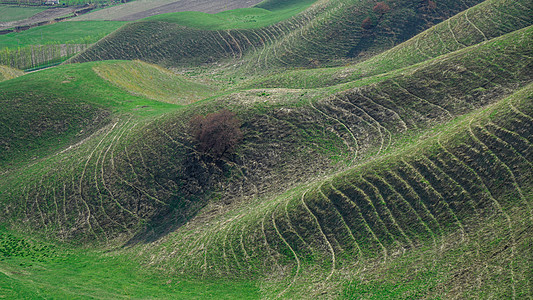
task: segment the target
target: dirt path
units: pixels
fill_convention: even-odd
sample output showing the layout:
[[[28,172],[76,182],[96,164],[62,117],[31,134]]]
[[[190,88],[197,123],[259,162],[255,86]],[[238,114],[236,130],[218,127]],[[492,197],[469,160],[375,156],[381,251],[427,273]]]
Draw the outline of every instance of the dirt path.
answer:
[[[73,19],[73,21],[92,20],[132,21],[147,17],[164,13],[190,11],[198,11],[208,13],[215,13],[227,10],[250,7],[262,1],[260,0],[174,0],[139,0],[111,7],[90,13]]]

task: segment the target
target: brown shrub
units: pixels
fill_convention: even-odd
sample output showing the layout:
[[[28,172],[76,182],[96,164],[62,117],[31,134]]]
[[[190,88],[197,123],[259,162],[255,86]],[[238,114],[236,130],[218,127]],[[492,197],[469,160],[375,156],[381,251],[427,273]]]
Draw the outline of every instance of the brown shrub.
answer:
[[[387,4],[384,2],[378,2],[373,8],[374,13],[379,14],[377,15],[382,15],[390,11],[391,9],[388,4]]]
[[[437,5],[435,1],[429,0],[423,0],[421,3],[421,9],[424,11],[428,11],[435,10],[437,7]]]
[[[240,121],[236,118],[236,114],[225,109],[218,112],[208,114],[205,116],[198,115],[193,118],[190,123],[191,128],[191,132],[198,146],[198,150],[204,154],[212,155],[217,158],[221,158],[226,153],[234,149],[234,148],[243,137],[242,131],[240,129]]]
[[[373,27],[373,23],[370,17],[365,18],[362,22],[361,25],[361,26],[364,30],[368,30],[372,28]]]

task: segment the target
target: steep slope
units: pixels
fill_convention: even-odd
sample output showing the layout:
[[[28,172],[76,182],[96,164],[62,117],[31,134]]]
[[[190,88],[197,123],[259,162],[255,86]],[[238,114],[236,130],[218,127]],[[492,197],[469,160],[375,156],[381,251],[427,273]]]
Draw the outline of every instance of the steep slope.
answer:
[[[81,141],[109,122],[114,114],[133,113],[140,115],[153,115],[169,109],[173,105],[138,97],[114,87],[95,73],[92,66],[106,68],[110,63],[75,65],[33,73],[0,83],[0,101],[2,108],[0,116],[0,170],[7,168],[12,168],[31,159],[42,158],[63,148]],[[162,93],[165,86],[160,86]],[[178,96],[180,92],[173,90]]]
[[[183,77],[175,74],[166,69],[139,61],[128,62],[124,61],[118,61],[112,63],[95,65],[93,69],[99,76],[105,79],[114,85],[134,95],[140,95],[150,99],[174,104],[185,105],[207,98],[214,95],[217,89],[206,84],[202,84],[190,81]]]
[[[168,22],[172,18],[162,17],[165,22],[147,20],[132,23],[104,39],[83,53],[71,60],[73,62],[114,59],[138,59],[167,66],[188,66],[229,60],[232,65],[245,56],[244,62],[249,72],[256,72],[258,67],[267,70],[274,67],[288,67],[315,66],[322,64],[337,64],[344,59],[357,56],[365,52],[381,51],[403,41],[429,27],[432,23],[449,17],[482,1],[458,1],[452,0],[440,1],[437,9],[427,11],[424,6],[412,1],[397,1],[385,15],[373,13],[374,1],[336,0],[323,0],[317,2],[307,9],[291,18],[269,26],[256,28],[253,22],[225,30],[202,30]],[[369,16],[380,21],[369,30],[362,30],[361,25],[362,21]],[[272,1],[265,4],[266,9],[280,8],[281,1]]]

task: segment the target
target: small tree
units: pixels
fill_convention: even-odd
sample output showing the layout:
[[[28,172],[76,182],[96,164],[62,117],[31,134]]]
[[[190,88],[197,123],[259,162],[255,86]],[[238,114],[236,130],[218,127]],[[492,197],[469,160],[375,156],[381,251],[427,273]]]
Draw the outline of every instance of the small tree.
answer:
[[[365,18],[362,22],[361,25],[361,26],[364,30],[368,30],[372,28],[373,27],[373,23],[370,17]]]
[[[240,129],[240,121],[236,118],[236,114],[225,109],[218,112],[208,114],[204,116],[199,115],[193,118],[190,123],[192,134],[197,143],[198,149],[201,152],[205,154],[211,155],[217,158],[221,158],[226,153],[232,150],[243,137],[242,131]]]
[[[388,4],[387,4],[384,2],[378,2],[373,8],[374,13],[375,13],[381,16],[385,14],[391,10],[391,9]]]

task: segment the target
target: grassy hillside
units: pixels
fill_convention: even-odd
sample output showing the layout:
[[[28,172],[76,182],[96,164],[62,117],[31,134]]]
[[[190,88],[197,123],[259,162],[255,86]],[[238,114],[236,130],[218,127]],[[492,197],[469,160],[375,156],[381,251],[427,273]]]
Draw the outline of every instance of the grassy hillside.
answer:
[[[252,8],[245,8],[227,11],[214,14],[210,14],[198,12],[186,12],[163,14],[144,19],[143,21],[175,23],[187,27],[205,30],[250,29],[264,27],[280,22],[294,16],[307,8],[317,0],[293,1],[280,1],[278,0],[260,4]]]
[[[371,1],[339,0],[318,1],[306,10],[284,21],[254,29],[253,22],[242,22],[238,20],[229,20],[228,25],[221,26],[221,20],[210,22],[208,28],[223,28],[227,30],[209,30],[193,27],[185,27],[173,22],[165,22],[147,20],[132,23],[104,39],[83,53],[71,60],[73,62],[114,59],[138,59],[167,66],[190,66],[228,60],[232,61],[244,59],[239,63],[245,63],[249,72],[256,73],[257,69],[267,70],[276,67],[289,67],[318,66],[322,64],[338,64],[358,56],[364,52],[381,51],[403,41],[427,28],[432,24],[472,6],[481,1],[458,1],[452,0],[440,1],[438,9],[427,13],[412,1],[398,1],[388,13],[379,17],[380,22],[370,30],[363,30],[360,23],[369,16],[376,17],[372,9],[375,3]],[[267,9],[278,9],[278,2],[268,2]],[[240,15],[240,11],[224,13],[229,16],[233,14]],[[195,26],[195,21],[183,24]],[[232,26],[244,26],[244,30]],[[291,15],[299,11],[291,10]],[[175,44],[181,45],[176,49]],[[283,5],[280,9],[287,9]]]
[[[313,297],[324,294],[358,298],[365,295],[373,299],[383,298],[436,297],[445,293],[460,298],[475,295],[498,298],[510,295],[520,298],[530,296],[530,251],[533,197],[531,159],[531,140],[533,85],[528,86],[511,97],[433,130],[430,138],[412,142],[399,151],[333,176],[305,184],[273,199],[262,199],[215,215],[209,210],[188,225],[166,236],[157,243],[141,244],[129,250],[135,258],[160,268],[171,265],[176,269],[167,272],[179,276],[204,276],[246,278],[271,273],[270,297],[285,295],[290,298]],[[337,284],[348,279],[349,283],[343,288]]]
[[[0,295],[14,297],[38,296],[66,298],[78,295],[106,299],[120,298],[278,298],[301,299],[526,298],[531,296],[531,250],[533,222],[533,29],[528,1],[489,0],[448,20],[443,19],[478,2],[458,1],[387,2],[391,8],[380,14],[370,1],[322,0],[285,21],[258,28],[215,30],[192,28],[169,22],[152,21],[132,22],[109,36],[72,61],[119,57],[132,59],[79,63],[60,66],[0,82],[0,147],[0,279]],[[235,113],[242,135],[235,149],[218,157],[201,151],[193,120],[224,109]],[[354,62],[417,34],[422,33],[378,56],[340,68],[311,69],[286,72],[286,67]],[[286,9],[299,2],[264,1],[256,10]]]
[[[307,88],[328,86],[353,81],[409,66],[424,61],[473,45],[528,26],[533,23],[533,4],[529,1],[487,0],[417,35],[411,39],[393,48],[356,65],[344,67],[304,70],[297,70],[275,75],[248,83],[247,86],[264,88],[269,87],[300,88]]]
[[[296,174],[311,176],[347,166],[384,153],[403,139],[415,138],[433,125],[444,122],[487,104],[531,81],[531,61],[521,59],[529,54],[533,27],[529,27],[501,37],[383,77],[379,81],[364,87],[354,88],[358,83],[342,85],[320,90],[255,90],[238,92],[188,106],[156,121],[129,116],[117,118],[74,149],[7,175],[3,182],[6,191],[4,203],[10,203],[14,220],[27,213],[34,214],[36,208],[23,209],[19,204],[21,194],[50,206],[55,198],[71,195],[73,204],[64,204],[72,214],[65,215],[63,220],[57,218],[57,212],[28,219],[25,226],[37,226],[32,222],[45,223],[49,233],[87,238],[107,239],[106,235],[124,234],[124,229],[147,225],[147,230],[165,230],[191,217],[212,198],[221,198],[231,202],[240,198],[280,192],[306,178]],[[188,120],[195,115],[220,109],[228,108],[238,113],[243,122],[245,138],[240,150],[225,163],[207,160],[194,150],[194,144],[187,132]],[[99,103],[129,114],[143,112],[147,115],[165,111],[166,105],[155,111],[156,104],[128,95],[134,102],[121,100],[125,92],[115,91],[118,100]],[[76,69],[80,75],[89,78],[98,76],[85,64],[64,67],[63,72]],[[50,181],[49,191],[44,193],[33,188],[42,185],[42,180]],[[102,94],[87,93],[88,99],[106,99],[102,85]],[[73,87],[86,82],[80,81],[75,85],[64,85],[65,93]],[[10,182],[26,182],[26,186],[11,186]],[[69,207],[75,203],[84,203],[76,211]],[[100,86],[95,84],[86,91],[96,90]],[[48,79],[45,72],[34,75]],[[148,201],[139,207],[139,198]],[[7,82],[20,86],[16,79]],[[35,168],[39,169],[40,176],[35,176]],[[69,178],[81,178],[73,183]],[[315,163],[306,164],[311,157]],[[85,176],[89,169],[92,175]]]
[[[113,86],[94,72],[92,67],[97,65],[86,64],[67,66],[30,74],[0,83],[1,88],[0,99],[2,106],[0,137],[2,135],[2,150],[0,154],[0,169],[7,168],[11,165],[16,165],[22,161],[40,158],[84,139],[105,124],[111,122],[113,115],[126,113],[140,115],[154,115],[173,107],[173,105],[138,97]],[[102,68],[111,63],[100,63]]]
[[[189,81],[185,78],[177,75],[163,68],[145,63],[140,61],[129,62],[123,61],[118,61],[113,63],[99,64],[92,69],[100,76],[116,86],[134,95],[141,95],[147,98],[168,103],[184,105],[213,96],[217,89],[208,85]]]
[[[24,74],[22,71],[8,67],[0,65],[0,81],[8,80],[20,76]]]

